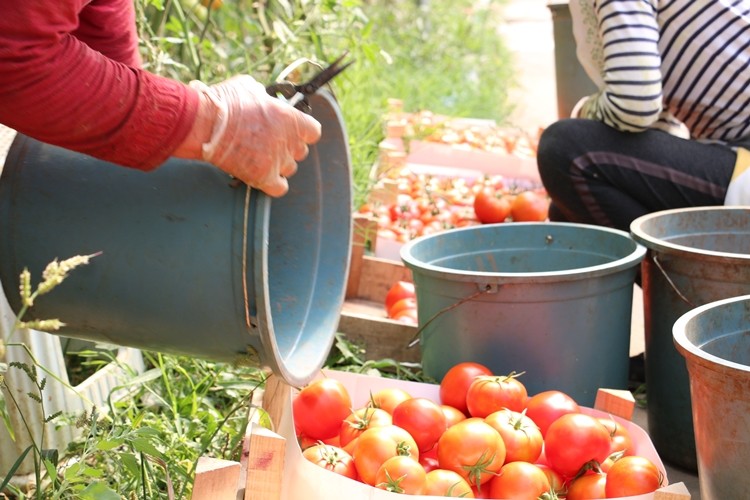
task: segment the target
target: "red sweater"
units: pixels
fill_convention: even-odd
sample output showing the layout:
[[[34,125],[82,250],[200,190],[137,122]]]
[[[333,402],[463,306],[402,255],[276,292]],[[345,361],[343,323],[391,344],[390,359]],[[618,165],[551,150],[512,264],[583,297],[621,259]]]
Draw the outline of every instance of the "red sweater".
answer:
[[[108,161],[145,170],[152,169],[164,162],[185,138],[192,127],[197,112],[198,98],[196,92],[182,83],[155,75],[140,69],[133,0],[0,0],[0,122],[28,136]]]

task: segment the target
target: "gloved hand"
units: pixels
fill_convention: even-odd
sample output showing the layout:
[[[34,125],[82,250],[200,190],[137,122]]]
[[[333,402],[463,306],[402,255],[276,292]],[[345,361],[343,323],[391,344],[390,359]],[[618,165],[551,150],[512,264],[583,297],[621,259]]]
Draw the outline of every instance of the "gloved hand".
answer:
[[[288,190],[287,178],[296,173],[298,163],[308,155],[308,144],[315,144],[321,137],[321,125],[316,119],[267,94],[264,86],[248,75],[239,75],[209,87],[198,81],[190,82],[191,86],[203,92],[214,103],[218,111],[210,141],[203,145],[202,158],[251,186],[275,197],[284,195]]]

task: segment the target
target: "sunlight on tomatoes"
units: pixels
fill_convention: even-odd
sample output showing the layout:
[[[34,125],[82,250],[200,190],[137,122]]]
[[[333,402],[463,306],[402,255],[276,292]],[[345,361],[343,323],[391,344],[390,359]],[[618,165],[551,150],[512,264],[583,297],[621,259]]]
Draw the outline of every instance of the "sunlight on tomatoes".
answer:
[[[633,496],[651,493],[660,487],[663,481],[663,475],[656,466],[651,461],[644,457],[638,456],[627,456],[616,460],[607,473],[607,478],[605,490],[607,498],[611,498]]]
[[[448,370],[441,380],[439,392],[441,401],[443,404],[451,406],[468,415],[468,411],[466,403],[466,395],[471,384],[477,376],[488,376],[492,375],[491,369],[479,363],[473,362],[462,362],[455,365]]]
[[[544,221],[548,218],[549,204],[549,200],[546,195],[541,194],[534,191],[525,191],[516,195],[511,206],[511,216],[514,222],[540,222]]]
[[[293,401],[293,412],[295,424],[298,430],[298,434],[317,440],[326,440],[338,435],[341,427],[341,423],[351,412],[351,398],[345,386],[338,380],[331,378],[325,378],[312,382],[303,388],[296,396]]]

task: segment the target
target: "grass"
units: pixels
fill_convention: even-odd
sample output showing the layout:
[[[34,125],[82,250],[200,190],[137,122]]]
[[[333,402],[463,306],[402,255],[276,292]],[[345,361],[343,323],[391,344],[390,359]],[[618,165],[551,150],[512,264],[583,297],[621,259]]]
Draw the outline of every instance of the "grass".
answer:
[[[151,71],[184,81],[197,78],[211,84],[238,73],[249,73],[265,84],[274,80],[288,64],[301,58],[308,61],[294,77],[300,79],[347,50],[356,63],[337,78],[332,86],[339,103],[347,130],[352,160],[355,207],[364,200],[370,186],[369,171],[376,158],[389,97],[403,100],[406,111],[429,110],[447,115],[494,119],[502,124],[508,114],[507,91],[512,75],[508,54],[496,30],[501,21],[497,2],[429,2],[426,9],[420,2],[401,0],[295,0],[275,1],[227,0],[215,10],[190,0],[136,0],[144,64]],[[0,365],[0,371],[20,370],[34,379],[38,392],[20,396],[40,401],[40,417],[51,425],[73,423],[81,435],[65,449],[47,449],[37,441],[24,452],[35,462],[34,487],[28,488],[9,483],[14,470],[6,477],[5,491],[13,498],[60,499],[132,499],[189,498],[198,458],[205,455],[237,461],[254,393],[264,385],[266,374],[256,368],[241,368],[206,360],[144,352],[148,370],[130,380],[130,397],[80,415],[47,415],[44,410],[45,371],[35,364]],[[368,360],[361,349],[339,334],[327,364],[336,369],[413,380],[425,380],[419,366],[391,360]],[[101,353],[80,355],[81,366],[71,368],[84,378],[94,365],[102,366]],[[6,415],[12,406],[7,399],[0,399]],[[5,398],[14,392],[3,378]]]

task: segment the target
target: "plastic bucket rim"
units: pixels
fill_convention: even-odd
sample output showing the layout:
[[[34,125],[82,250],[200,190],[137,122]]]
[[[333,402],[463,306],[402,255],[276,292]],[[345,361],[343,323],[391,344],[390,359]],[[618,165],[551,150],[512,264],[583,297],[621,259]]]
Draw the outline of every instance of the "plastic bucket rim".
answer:
[[[711,302],[694,308],[685,313],[676,320],[673,326],[672,333],[674,343],[677,349],[687,360],[688,354],[692,356],[694,360],[704,360],[712,365],[721,367],[723,369],[744,372],[750,374],[750,366],[745,365],[724,359],[701,349],[688,338],[686,332],[686,327],[693,319],[709,310],[722,307],[737,302],[750,301],[750,295],[742,295],[723,299]]]
[[[671,242],[661,238],[657,238],[645,232],[643,228],[645,223],[661,217],[665,217],[679,213],[692,212],[735,211],[750,211],[750,206],[736,205],[738,206],[717,206],[691,207],[658,211],[643,215],[633,220],[630,226],[630,233],[634,240],[652,250],[672,254],[686,254],[719,259],[726,260],[733,260],[743,262],[750,261],[750,253],[745,254],[730,252],[723,252],[692,247]]]
[[[557,271],[529,272],[490,272],[461,270],[435,265],[425,262],[419,261],[412,256],[412,249],[416,246],[430,240],[445,237],[447,233],[436,233],[411,240],[403,245],[400,251],[401,258],[408,267],[417,268],[422,272],[430,274],[439,274],[443,277],[449,277],[454,281],[462,281],[473,282],[480,278],[484,281],[490,283],[498,281],[507,282],[526,281],[530,278],[534,278],[538,282],[550,281],[548,282],[571,281],[582,279],[588,279],[596,276],[613,274],[619,271],[633,267],[638,264],[645,256],[647,248],[636,241],[627,232],[612,228],[587,224],[562,222],[515,222],[511,223],[484,224],[479,226],[471,226],[450,230],[452,234],[464,231],[475,231],[479,228],[502,227],[516,228],[534,226],[544,226],[567,227],[608,233],[631,241],[634,245],[633,251],[628,255],[604,264]]]
[[[277,341],[277,328],[273,320],[273,306],[268,276],[270,255],[268,243],[271,221],[273,198],[260,191],[252,190],[251,196],[260,196],[253,216],[255,223],[255,233],[253,237],[253,248],[248,248],[250,264],[254,266],[253,283],[246,286],[253,287],[256,312],[255,316],[259,339],[264,346],[270,347],[272,356],[265,360],[275,374],[291,385],[301,386],[306,384],[319,374],[320,366],[304,373],[299,369],[293,373],[290,364],[291,353],[282,352]],[[316,107],[322,104],[326,111],[334,115],[339,126],[334,132],[342,135],[339,142],[346,155],[346,164],[350,166],[350,160],[344,120],[334,96],[324,88],[311,97],[314,117]],[[344,302],[349,269],[348,264],[344,267],[336,307],[330,307],[331,314],[337,317]],[[326,343],[318,345],[321,367],[335,340],[337,318]],[[311,145],[306,161],[315,160],[322,176],[323,165],[318,156],[319,143]],[[346,254],[346,262],[350,263],[352,250],[351,245],[352,224],[350,219],[350,225],[345,238]],[[310,317],[308,316],[298,332],[300,339]],[[351,171],[349,166],[345,175],[351,177]],[[316,324],[307,328],[318,328]],[[350,205],[352,200],[350,192],[349,199]]]

